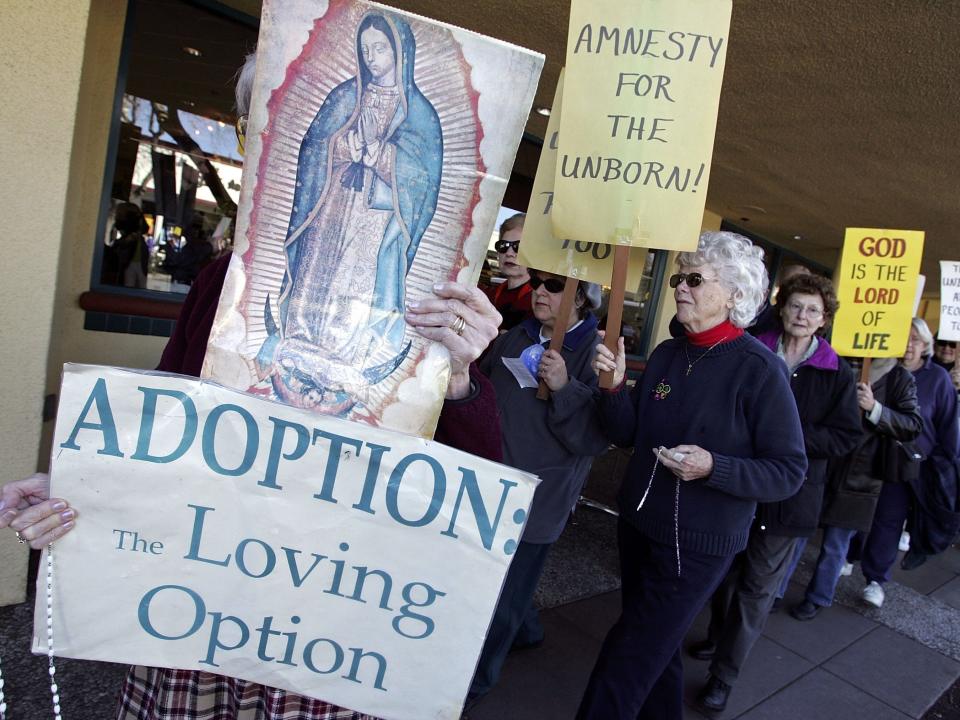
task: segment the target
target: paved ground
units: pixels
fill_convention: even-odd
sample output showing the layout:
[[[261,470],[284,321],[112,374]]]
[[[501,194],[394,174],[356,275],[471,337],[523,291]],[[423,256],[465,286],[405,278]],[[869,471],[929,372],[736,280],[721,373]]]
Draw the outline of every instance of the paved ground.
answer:
[[[896,572],[896,582],[887,585],[887,602],[882,610],[869,609],[858,600],[862,582],[857,573],[841,581],[836,604],[809,623],[796,622],[784,612],[771,615],[764,634],[755,649],[721,719],[845,720],[921,718],[941,696],[944,702],[926,715],[926,720],[960,718],[949,690],[960,677],[960,550],[955,548],[912,573]],[[573,716],[603,636],[617,616],[619,601],[615,546],[615,518],[598,511],[582,508],[551,554],[537,598],[542,608],[547,637],[543,647],[511,654],[500,685],[470,712],[470,720],[565,720]],[[28,651],[33,608],[25,604],[0,609],[0,648],[10,720],[39,720],[51,717],[45,657],[32,657]],[[61,660],[57,662],[65,720],[94,720],[111,717],[125,667],[101,663]],[[706,674],[706,663],[686,660],[687,699],[691,702]],[[799,601],[816,550],[811,547],[792,584],[787,602]],[[702,613],[687,640],[702,639],[707,619]],[[685,711],[686,720],[704,720],[690,705]]]
[[[727,710],[716,718],[815,720],[875,720],[919,718],[960,678],[960,550],[954,548],[909,574],[897,568],[894,582],[887,585],[887,599],[881,611],[867,607],[858,598],[864,582],[858,572],[841,580],[836,603],[810,622],[797,622],[784,611],[772,614],[731,696]],[[548,637],[542,647],[513,653],[508,659],[500,685],[470,712],[470,720],[572,718],[604,635],[619,613],[619,593],[615,590],[553,607],[542,614]],[[582,574],[591,562],[605,578],[613,565],[612,548],[597,546],[613,541],[613,519],[580,510],[578,523],[569,529],[555,549],[540,596],[543,606],[551,606],[568,591],[558,579]],[[707,673],[707,663],[685,658],[686,720],[703,720],[692,702]],[[790,587],[786,606],[799,602],[815,558],[815,548],[810,548]],[[708,618],[704,611],[689,634],[687,643],[703,639]],[[949,709],[935,717],[944,719],[959,716]],[[579,578],[573,581],[574,590],[582,584]]]

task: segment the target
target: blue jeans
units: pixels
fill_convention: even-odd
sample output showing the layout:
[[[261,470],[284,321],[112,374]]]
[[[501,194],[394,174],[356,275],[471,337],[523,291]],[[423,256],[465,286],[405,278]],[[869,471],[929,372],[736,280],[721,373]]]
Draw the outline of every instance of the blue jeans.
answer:
[[[833,598],[842,567],[846,560],[847,551],[851,539],[856,534],[856,530],[829,526],[824,528],[822,545],[813,576],[806,590],[806,599],[818,606],[831,606]]]
[[[776,595],[777,599],[782,599],[785,595],[790,580],[802,556],[809,539],[805,537],[796,538],[796,542],[792,556],[790,559]]]

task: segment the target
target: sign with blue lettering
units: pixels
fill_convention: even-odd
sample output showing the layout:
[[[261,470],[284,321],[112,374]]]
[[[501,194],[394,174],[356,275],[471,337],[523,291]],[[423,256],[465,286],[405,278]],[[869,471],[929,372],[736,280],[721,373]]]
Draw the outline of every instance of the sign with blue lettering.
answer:
[[[207,671],[263,683],[385,718],[457,718],[504,578],[520,537],[538,479],[530,475],[433,442],[290,407],[187,377],[68,363],[64,371],[53,451],[51,493],[68,499],[78,512],[77,529],[56,544],[52,608],[58,656]],[[36,627],[46,629],[46,604],[38,608]],[[45,631],[33,641],[41,650]]]

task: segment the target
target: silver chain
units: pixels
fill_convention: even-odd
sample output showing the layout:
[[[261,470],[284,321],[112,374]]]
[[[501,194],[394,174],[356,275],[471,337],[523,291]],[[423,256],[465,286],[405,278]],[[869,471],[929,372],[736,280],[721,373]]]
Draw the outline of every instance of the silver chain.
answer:
[[[680,481],[679,477],[675,477],[674,521],[675,544],[677,565],[677,576],[681,577],[681,567],[679,543],[679,507]],[[636,509],[638,513],[645,503],[652,485],[655,474],[659,464],[660,456],[662,449],[658,449],[656,456],[655,463],[651,472],[646,489]]]

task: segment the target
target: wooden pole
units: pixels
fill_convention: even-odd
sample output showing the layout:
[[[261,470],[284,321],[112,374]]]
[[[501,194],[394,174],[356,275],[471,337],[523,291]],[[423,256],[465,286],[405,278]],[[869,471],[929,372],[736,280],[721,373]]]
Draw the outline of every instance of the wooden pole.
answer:
[[[564,337],[568,327],[568,321],[574,306],[579,279],[567,277],[565,284],[560,306],[549,345],[549,350],[561,351]],[[549,399],[550,389],[541,378],[538,388],[537,398],[543,400]]]
[[[869,385],[869,375],[872,359],[873,358],[867,357],[863,359],[860,377],[860,382],[865,383]]]
[[[622,321],[630,247],[626,245],[616,245],[614,251],[613,271],[611,283],[611,292],[609,297],[607,319],[604,345],[615,355],[617,354]],[[614,371],[605,371],[600,373],[599,386],[606,389],[612,388]]]

